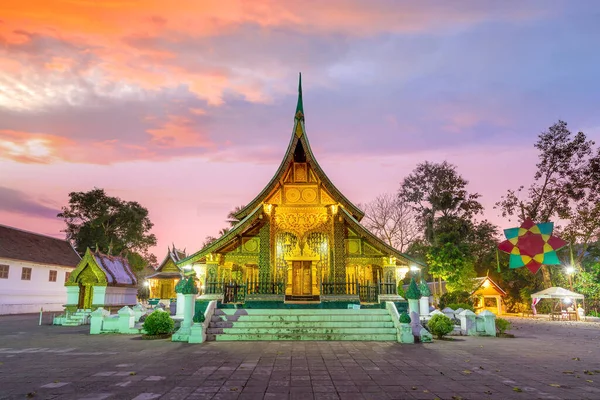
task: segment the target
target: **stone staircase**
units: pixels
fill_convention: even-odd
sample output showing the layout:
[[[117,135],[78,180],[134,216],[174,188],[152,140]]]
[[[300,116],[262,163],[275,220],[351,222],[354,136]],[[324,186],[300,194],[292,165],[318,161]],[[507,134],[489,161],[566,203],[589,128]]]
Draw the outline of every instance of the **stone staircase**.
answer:
[[[85,325],[89,324],[90,320],[90,315],[92,311],[91,309],[78,309],[75,313],[69,314],[66,316],[62,322],[62,326],[76,326]]]
[[[360,309],[356,310],[344,309],[216,309],[207,329],[207,340],[225,341],[286,340],[353,341],[397,341],[397,332],[388,310],[382,309]]]

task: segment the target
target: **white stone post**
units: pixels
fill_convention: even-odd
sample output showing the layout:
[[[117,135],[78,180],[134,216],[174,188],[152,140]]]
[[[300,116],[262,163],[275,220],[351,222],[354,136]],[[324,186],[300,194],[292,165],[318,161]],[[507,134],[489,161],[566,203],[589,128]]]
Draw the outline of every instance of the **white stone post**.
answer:
[[[118,329],[119,333],[130,333],[131,328],[134,328],[135,322],[135,315],[133,310],[127,306],[125,306],[118,311],[118,318],[119,316],[118,325]]]
[[[411,319],[411,325],[414,336],[419,336],[421,331],[422,327],[420,323],[419,306],[419,300],[415,299],[408,299],[409,307],[409,315]]]
[[[496,336],[496,324],[495,326],[496,315],[488,310],[485,310],[478,314],[477,318],[481,318],[483,319],[484,327],[484,334],[487,336]]]
[[[133,307],[133,309],[135,322],[137,322],[140,320],[141,316],[145,314],[146,312],[145,308],[142,304],[138,303]]]
[[[103,321],[105,316],[108,315],[108,311],[103,309],[104,308],[100,307],[90,314],[90,335],[102,333]]]
[[[419,302],[420,310],[420,314],[421,316],[428,317],[429,315],[429,296],[424,296],[420,298]]]
[[[464,335],[472,336],[476,335],[476,321],[475,323],[476,314],[469,310],[464,310],[459,314],[459,318],[461,322],[461,333]]]
[[[79,286],[66,286],[67,296],[67,298],[66,305],[75,306],[77,306],[79,301],[79,294],[80,290]]]
[[[195,309],[195,302],[197,295],[195,294],[183,294],[184,300],[183,320],[178,330],[172,337],[172,341],[181,341],[188,342],[191,331],[192,320],[194,315]]]
[[[183,319],[184,313],[184,295],[181,293],[176,293],[176,313],[174,317],[176,319]]]
[[[455,312],[452,308],[446,307],[441,312],[446,316],[451,319],[454,319],[455,317]]]

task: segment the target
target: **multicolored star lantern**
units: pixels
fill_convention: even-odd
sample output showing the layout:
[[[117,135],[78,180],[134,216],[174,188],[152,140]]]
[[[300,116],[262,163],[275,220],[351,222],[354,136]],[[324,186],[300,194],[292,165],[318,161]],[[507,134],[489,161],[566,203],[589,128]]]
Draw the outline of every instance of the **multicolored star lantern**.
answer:
[[[512,228],[503,231],[507,239],[498,245],[499,250],[510,254],[509,268],[519,268],[525,266],[534,274],[539,270],[542,265],[554,265],[561,264],[555,251],[569,244],[567,242],[557,237],[552,235],[554,224],[551,222],[535,224],[531,219],[526,219],[520,227]]]

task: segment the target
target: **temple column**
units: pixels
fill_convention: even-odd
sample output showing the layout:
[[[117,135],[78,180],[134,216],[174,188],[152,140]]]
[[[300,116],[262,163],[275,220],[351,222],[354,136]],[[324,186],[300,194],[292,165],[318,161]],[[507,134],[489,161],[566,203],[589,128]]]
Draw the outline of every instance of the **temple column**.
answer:
[[[264,224],[260,229],[258,235],[260,241],[259,246],[259,255],[258,259],[259,263],[259,293],[270,293],[270,286],[272,282],[271,250],[270,242],[271,236],[271,226],[270,221],[266,215],[261,216],[266,220]]]
[[[334,215],[333,229],[334,233],[333,262],[333,281],[340,284],[345,282],[346,274],[346,261],[345,238],[345,233],[343,220],[341,216]],[[346,294],[342,287],[338,286],[335,294]]]

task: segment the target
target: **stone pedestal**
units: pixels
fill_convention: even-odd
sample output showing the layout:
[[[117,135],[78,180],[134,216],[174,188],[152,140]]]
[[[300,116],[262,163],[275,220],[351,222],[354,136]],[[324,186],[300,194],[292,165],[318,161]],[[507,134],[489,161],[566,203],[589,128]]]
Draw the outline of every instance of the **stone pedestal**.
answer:
[[[410,323],[401,323],[399,324],[400,336],[400,342],[402,343],[406,343],[411,344],[415,341],[411,325]]]
[[[459,318],[461,323],[461,334],[471,336],[476,335],[476,324],[475,322],[476,314],[469,310],[465,310],[459,314]]]
[[[423,317],[428,317],[429,315],[429,296],[422,296],[419,301],[420,315]]]
[[[433,338],[431,334],[427,329],[423,328],[422,328],[420,332],[420,341],[423,343],[428,343],[433,341]]]
[[[176,296],[176,309],[175,318],[178,319],[183,319],[184,309],[184,304],[183,306],[184,300],[184,295],[181,293],[177,293]]]
[[[190,329],[190,333],[188,341],[190,343],[203,343],[205,340],[206,336],[204,330],[204,323],[193,323],[193,324]]]
[[[423,328],[420,323],[419,308],[419,299],[408,299],[409,307],[409,315],[411,318],[411,323],[412,331],[414,336],[420,336],[421,329]]]
[[[135,319],[133,310],[127,306],[125,306],[118,311],[119,320],[118,323],[118,329],[119,333],[130,333],[130,330],[134,328],[135,323]]]
[[[179,341],[188,342],[191,331],[192,321],[195,310],[195,304],[196,294],[183,294],[184,298],[183,305],[184,303],[183,318],[180,327],[172,336],[172,341]]]
[[[480,335],[491,336],[496,336],[496,324],[495,326],[496,315],[488,310],[483,310],[477,317],[478,322],[481,321],[482,327],[484,329],[477,329]]]
[[[102,333],[103,320],[105,316],[109,316],[109,312],[101,307],[100,307],[90,314],[90,334],[98,334]]]

